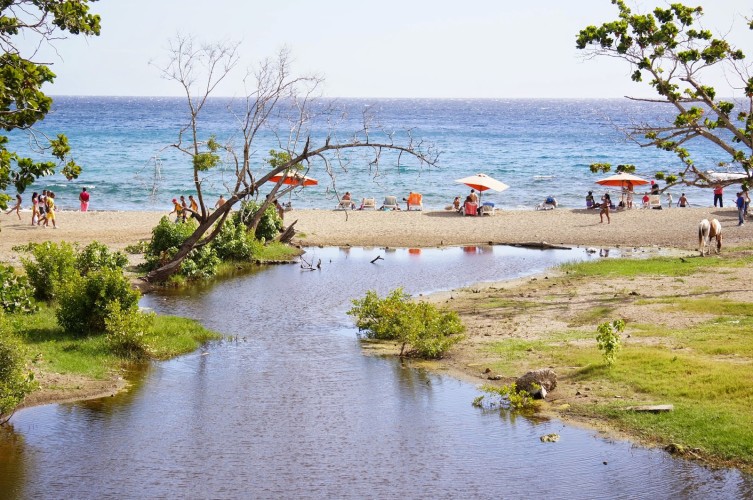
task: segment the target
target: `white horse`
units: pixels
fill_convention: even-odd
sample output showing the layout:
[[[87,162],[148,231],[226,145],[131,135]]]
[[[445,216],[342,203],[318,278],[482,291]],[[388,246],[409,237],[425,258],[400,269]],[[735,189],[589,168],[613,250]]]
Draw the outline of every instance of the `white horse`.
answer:
[[[716,238],[716,253],[720,252],[722,244],[722,227],[718,220],[714,218],[715,219],[703,219],[699,224],[698,230],[699,244],[699,250],[702,257],[707,253],[710,253],[710,243],[712,238]],[[708,247],[708,252],[706,252],[706,247]]]

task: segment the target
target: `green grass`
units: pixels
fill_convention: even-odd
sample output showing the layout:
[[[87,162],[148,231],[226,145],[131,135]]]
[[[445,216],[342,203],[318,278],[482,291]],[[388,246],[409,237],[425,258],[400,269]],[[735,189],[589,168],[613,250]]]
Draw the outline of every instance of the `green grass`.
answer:
[[[724,314],[695,326],[675,329],[647,324],[628,324],[632,340],[623,335],[623,348],[618,352],[616,363],[609,369],[594,343],[570,343],[569,340],[594,339],[597,333],[567,332],[548,336],[546,340],[529,340],[511,339],[496,343],[490,348],[500,359],[492,365],[496,372],[508,375],[518,375],[533,366],[557,366],[561,377],[577,386],[591,386],[590,398],[575,404],[571,411],[605,417],[618,427],[663,443],[676,443],[691,448],[698,448],[709,455],[753,465],[753,387],[753,336],[753,308],[747,304],[716,299],[709,303],[704,300],[683,299],[673,303],[677,309],[698,312],[714,311]],[[623,410],[625,406],[637,404],[673,404],[676,410],[663,414],[641,414]],[[647,337],[659,340],[641,344],[638,339]],[[600,404],[590,404],[599,399]]]
[[[253,249],[252,253],[254,259],[260,262],[271,261],[279,261],[290,260],[297,256],[301,253],[298,248],[285,244],[277,242],[272,242],[265,244],[255,241],[252,247]]]
[[[628,277],[643,275],[679,277],[706,271],[710,272],[719,267],[740,267],[753,263],[753,257],[746,257],[734,259],[700,258],[691,257],[683,258],[656,257],[648,259],[606,259],[589,262],[566,263],[559,266],[562,271],[577,277],[615,276]]]
[[[38,313],[31,315],[8,315],[13,329],[27,347],[34,366],[52,372],[64,374],[76,374],[97,379],[103,379],[113,372],[121,368],[127,361],[111,353],[104,335],[96,335],[80,338],[65,333],[57,324],[54,311],[51,307],[42,305]],[[193,351],[206,341],[219,338],[218,334],[206,329],[195,321],[171,316],[156,316],[153,330],[144,336],[150,347],[150,355],[156,359],[165,359]]]

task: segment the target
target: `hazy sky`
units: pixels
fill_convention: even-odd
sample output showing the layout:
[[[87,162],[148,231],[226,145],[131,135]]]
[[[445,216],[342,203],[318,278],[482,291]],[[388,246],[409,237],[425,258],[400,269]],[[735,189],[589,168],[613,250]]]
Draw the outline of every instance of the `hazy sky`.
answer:
[[[180,95],[180,89],[173,83],[163,80],[149,61],[164,56],[168,40],[179,32],[206,41],[241,40],[243,68],[287,46],[292,51],[296,72],[315,72],[326,77],[325,94],[337,97],[443,97],[458,98],[587,97],[613,97],[648,94],[644,87],[629,81],[629,67],[610,59],[584,60],[582,51],[575,50],[575,36],[582,27],[615,19],[616,8],[607,0],[451,0],[381,0],[377,2],[334,0],[103,0],[93,4],[93,11],[102,15],[102,36],[85,39],[77,37],[56,44],[57,54],[48,51],[42,59],[54,63],[57,81],[48,91],[52,95]],[[753,56],[753,32],[745,31],[742,15],[753,16],[753,4],[748,0],[704,0],[705,25],[716,33],[734,30],[734,42]],[[221,89],[221,95],[240,95],[242,88],[239,75]],[[628,3],[639,11],[667,4],[659,0]]]

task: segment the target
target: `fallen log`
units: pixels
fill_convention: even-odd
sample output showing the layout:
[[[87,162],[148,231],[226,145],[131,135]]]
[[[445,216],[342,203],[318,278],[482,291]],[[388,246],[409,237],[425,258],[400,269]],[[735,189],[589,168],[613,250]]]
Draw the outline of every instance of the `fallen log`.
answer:
[[[570,250],[573,248],[567,246],[551,244],[544,241],[540,242],[496,242],[495,245],[504,245],[509,246],[526,248],[543,249],[557,249]]]
[[[296,220],[291,224],[281,233],[277,236],[276,241],[283,243],[289,243],[294,236],[296,232],[294,227],[298,220]]]

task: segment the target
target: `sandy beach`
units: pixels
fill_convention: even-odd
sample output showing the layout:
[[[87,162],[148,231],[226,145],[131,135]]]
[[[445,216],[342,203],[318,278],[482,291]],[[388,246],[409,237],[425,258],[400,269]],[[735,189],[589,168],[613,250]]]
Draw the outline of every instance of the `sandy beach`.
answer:
[[[709,208],[638,209],[613,212],[611,224],[600,223],[598,211],[574,209],[558,209],[547,211],[499,211],[493,216],[465,217],[446,211],[407,212],[294,210],[285,214],[285,224],[295,222],[299,241],[302,245],[420,247],[489,243],[496,244],[542,242],[553,244],[609,247],[620,246],[647,247],[653,246],[692,249],[697,247],[697,225],[702,218],[718,218],[724,228],[724,246],[732,246],[749,243],[753,238],[753,222],[738,228],[735,208]],[[35,227],[30,226],[30,212],[25,211],[20,222],[14,214],[3,214],[0,220],[0,261],[17,262],[18,258],[12,247],[30,242],[61,241],[85,243],[96,240],[116,249],[150,238],[151,230],[165,213],[144,211],[104,212],[86,212],[62,211],[57,214],[58,229]]]

